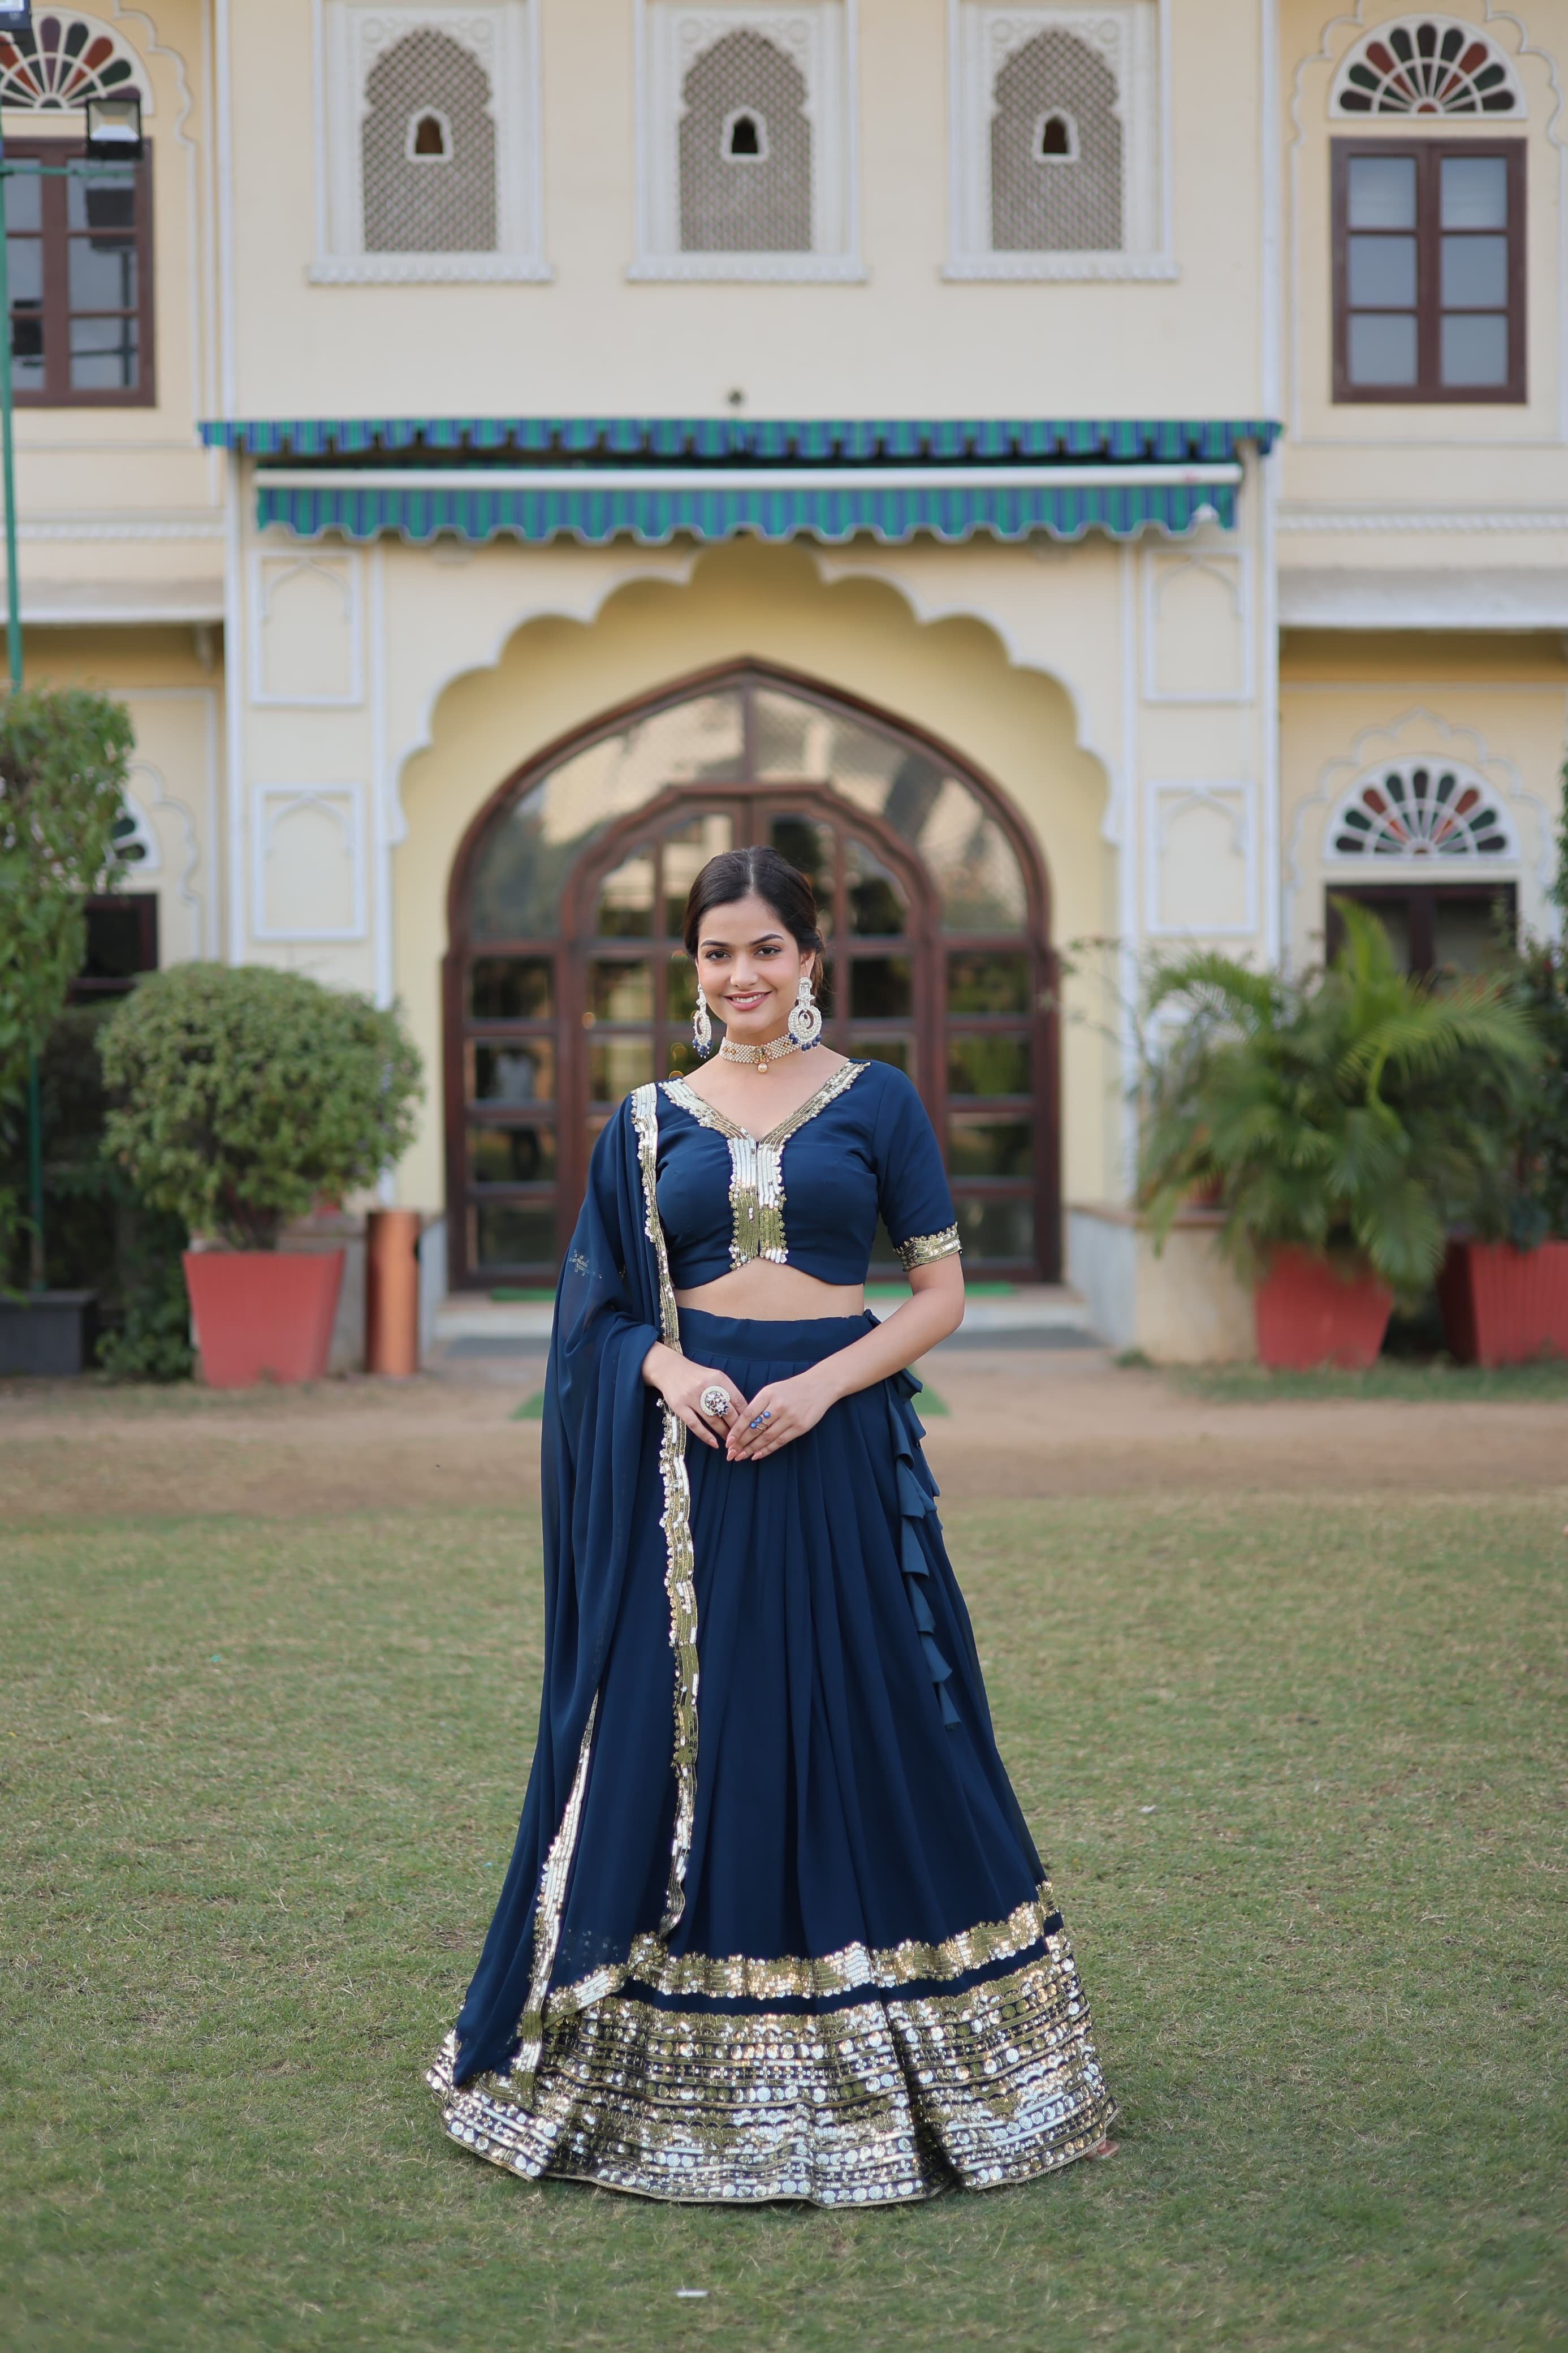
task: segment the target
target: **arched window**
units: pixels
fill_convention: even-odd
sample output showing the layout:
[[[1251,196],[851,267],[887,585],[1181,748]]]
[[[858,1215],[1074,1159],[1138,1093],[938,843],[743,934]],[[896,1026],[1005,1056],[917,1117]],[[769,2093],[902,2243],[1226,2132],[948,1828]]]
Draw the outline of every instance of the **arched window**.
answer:
[[[450,161],[454,153],[449,123],[444,114],[434,109],[416,113],[410,119],[406,152],[411,160]]]
[[[67,9],[40,12],[33,24],[0,32],[0,107],[37,112],[79,111],[92,98],[136,90],[147,104],[150,95],[142,71],[131,50],[102,23]]]
[[[1478,773],[1458,764],[1435,759],[1384,766],[1358,781],[1342,798],[1331,817],[1326,838],[1326,856],[1334,860],[1514,859],[1520,854],[1512,822],[1494,788]]]
[[[769,153],[766,124],[763,118],[752,111],[742,109],[734,112],[725,122],[721,142],[721,152],[727,161],[746,163],[765,161]]]
[[[1475,26],[1446,17],[1419,16],[1392,21],[1367,34],[1342,59],[1332,85],[1330,111],[1334,116],[1352,119],[1372,116],[1488,116],[1524,119],[1524,94],[1512,61],[1493,40]]]
[[[1078,162],[1079,153],[1077,126],[1073,117],[1060,109],[1054,109],[1042,115],[1037,125],[1034,145],[1035,157],[1041,162]]]
[[[994,78],[991,130],[992,246],[996,252],[1082,252],[1120,250],[1124,241],[1122,127],[1117,112],[1118,87],[1115,72],[1088,42],[1067,30],[1043,31],[1007,56]]]
[[[856,1058],[892,1060],[915,1079],[942,1140],[971,1271],[1053,1279],[1059,1269],[1055,1032],[1045,881],[1028,840],[994,791],[927,739],[795,680],[748,664],[619,716],[511,779],[472,828],[453,871],[447,1005],[449,1237],[457,1282],[549,1281],[571,1233],[594,1135],[631,1087],[695,1065],[689,1034],[695,977],[679,940],[686,892],[706,859],[735,844],[770,840],[813,879],[827,939],[826,1042]]]
[[[405,35],[378,58],[365,79],[365,116],[361,128],[364,250],[368,253],[450,253],[495,251],[498,243],[497,156],[489,78],[473,51],[451,35],[426,26]],[[447,163],[446,171],[428,169],[437,160]],[[439,147],[426,143],[435,136],[445,143]]]
[[[692,252],[805,252],[812,249],[812,129],[805,109],[806,86],[800,69],[783,50],[759,34],[747,30],[729,33],[700,53],[683,79],[679,157],[681,249]]]

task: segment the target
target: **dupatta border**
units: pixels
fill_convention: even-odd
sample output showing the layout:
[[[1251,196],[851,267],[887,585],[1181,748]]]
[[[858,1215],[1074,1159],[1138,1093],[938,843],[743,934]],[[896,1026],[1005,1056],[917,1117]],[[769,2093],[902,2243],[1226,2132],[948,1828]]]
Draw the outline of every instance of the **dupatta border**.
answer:
[[[568,1799],[542,1873],[535,1913],[532,1963],[528,1999],[519,2028],[521,2044],[510,2070],[514,2091],[532,2083],[542,2058],[546,1997],[558,1944],[567,1883],[577,1841],[590,1765],[598,1702],[596,1691],[590,1704]]]
[[[681,1919],[685,1904],[685,1878],[693,1835],[697,1788],[699,1667],[695,1561],[690,1525],[690,1488],[685,1461],[687,1427],[667,1404],[663,1407],[659,1464],[665,1508],[660,1522],[666,1541],[666,1587],[670,1610],[670,1644],[675,1659],[672,1766],[678,1789],[665,1909],[655,1941],[668,1937]],[[635,1090],[630,1099],[644,1197],[645,1229],[656,1256],[661,1335],[667,1346],[681,1354],[678,1313],[657,1199],[658,1089],[650,1082]]]

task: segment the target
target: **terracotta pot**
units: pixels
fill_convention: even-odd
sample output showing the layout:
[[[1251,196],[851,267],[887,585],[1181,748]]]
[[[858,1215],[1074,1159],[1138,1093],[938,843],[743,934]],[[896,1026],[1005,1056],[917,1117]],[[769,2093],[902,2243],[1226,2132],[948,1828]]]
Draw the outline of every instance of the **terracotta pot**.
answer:
[[[1550,1353],[1568,1357],[1568,1240],[1551,1240],[1528,1251],[1503,1242],[1451,1242],[1438,1285],[1447,1347],[1458,1362],[1488,1366],[1526,1362]]]
[[[217,1250],[184,1253],[183,1261],[205,1381],[214,1388],[245,1388],[266,1378],[286,1383],[320,1379],[325,1373],[344,1262],[343,1250],[318,1252],[237,1251]]]
[[[1394,1303],[1389,1289],[1366,1268],[1347,1277],[1333,1262],[1295,1245],[1275,1250],[1267,1275],[1254,1289],[1255,1320],[1259,1362],[1273,1368],[1306,1369],[1328,1364],[1363,1370],[1376,1361]]]

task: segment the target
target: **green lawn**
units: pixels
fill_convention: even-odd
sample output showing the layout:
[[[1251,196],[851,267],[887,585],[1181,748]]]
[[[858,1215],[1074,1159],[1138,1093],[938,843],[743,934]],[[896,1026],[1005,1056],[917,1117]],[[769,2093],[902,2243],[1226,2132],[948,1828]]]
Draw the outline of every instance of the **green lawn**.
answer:
[[[1426,1361],[1384,1356],[1363,1373],[1331,1367],[1286,1372],[1247,1364],[1172,1368],[1167,1376],[1190,1393],[1228,1403],[1277,1399],[1354,1398],[1418,1402],[1428,1400],[1568,1403],[1568,1360],[1553,1356],[1525,1364],[1491,1368],[1457,1366],[1445,1360]],[[1564,1430],[1564,1470],[1568,1473],[1568,1428]]]
[[[537,1595],[531,1530],[520,1516],[85,1526],[0,1537],[6,2109],[0,2337],[11,2353],[211,2353],[212,2348],[1529,2348],[1568,2339],[1563,1716],[1568,1494],[1465,1502],[1229,1498],[1037,1503],[951,1515],[1007,1756],[1055,1869],[1125,2116],[1119,2156],[1019,2189],[874,2214],[681,2210],[504,2178],[447,2145],[418,2073],[453,2014],[510,1840],[531,1741]]]

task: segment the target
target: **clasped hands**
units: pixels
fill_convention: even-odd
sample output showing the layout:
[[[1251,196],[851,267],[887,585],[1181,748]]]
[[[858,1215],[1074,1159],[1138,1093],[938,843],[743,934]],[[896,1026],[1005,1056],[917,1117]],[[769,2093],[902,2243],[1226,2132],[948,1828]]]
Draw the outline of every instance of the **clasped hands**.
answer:
[[[760,1461],[814,1428],[835,1401],[837,1390],[822,1364],[784,1380],[768,1383],[750,1400],[740,1391],[732,1378],[716,1369],[698,1365],[660,1343],[650,1349],[642,1367],[645,1383],[658,1390],[668,1409],[710,1448],[722,1446],[730,1461]],[[704,1414],[701,1404],[703,1392],[714,1386],[728,1391],[731,1404],[723,1416]]]

